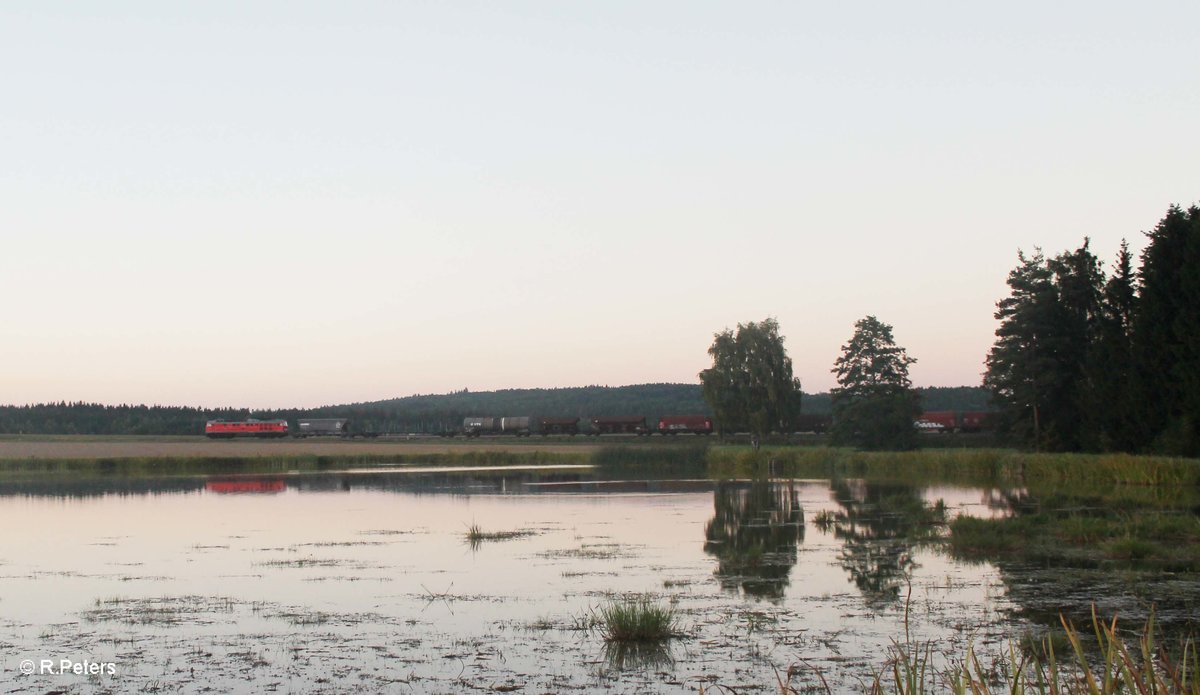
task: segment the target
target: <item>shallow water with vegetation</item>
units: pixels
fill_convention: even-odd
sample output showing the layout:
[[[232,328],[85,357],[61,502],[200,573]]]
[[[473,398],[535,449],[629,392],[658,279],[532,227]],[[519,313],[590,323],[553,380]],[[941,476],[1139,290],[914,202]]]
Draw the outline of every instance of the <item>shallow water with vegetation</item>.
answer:
[[[767,455],[753,462],[681,448],[671,453],[605,451],[597,465],[526,465],[508,460],[483,468],[368,464],[337,471],[281,466],[268,472],[182,471],[166,477],[144,467],[94,475],[30,470],[0,478],[0,583],[0,660],[9,692],[465,692],[670,692],[807,688],[863,692],[899,642],[928,644],[937,668],[949,667],[972,647],[986,670],[1003,668],[1011,642],[1052,630],[1060,613],[1082,620],[1092,604],[1137,626],[1154,606],[1164,630],[1182,634],[1194,630],[1200,593],[1194,566],[1160,560],[1169,550],[1135,552],[1140,533],[1115,524],[1134,519],[1152,534],[1171,528],[1176,548],[1189,544],[1197,518],[1187,495],[1151,501],[1132,493],[1113,512],[1110,497],[1092,497],[1086,506],[1060,492],[999,482],[995,469],[972,485],[964,476],[885,474],[894,462],[855,472],[846,460],[800,470],[812,462]],[[624,605],[662,609],[670,628],[659,640],[615,640],[605,618]],[[60,673],[63,662],[112,665],[96,673]],[[963,543],[980,537],[1050,539],[1043,543]],[[1109,535],[1091,544],[1090,523]]]

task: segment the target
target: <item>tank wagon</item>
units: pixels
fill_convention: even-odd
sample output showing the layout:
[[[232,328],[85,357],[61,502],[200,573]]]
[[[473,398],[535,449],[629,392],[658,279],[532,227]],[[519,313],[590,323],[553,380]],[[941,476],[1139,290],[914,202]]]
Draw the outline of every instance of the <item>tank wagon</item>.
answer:
[[[476,437],[486,434],[510,434],[518,436],[530,436],[533,432],[534,421],[532,417],[526,416],[516,417],[468,417],[463,420],[463,432],[465,436]]]
[[[206,422],[205,429],[205,436],[215,439],[231,439],[237,437],[279,438],[286,437],[289,432],[287,420],[262,421],[254,419],[249,419],[245,421],[236,421],[214,420]]]

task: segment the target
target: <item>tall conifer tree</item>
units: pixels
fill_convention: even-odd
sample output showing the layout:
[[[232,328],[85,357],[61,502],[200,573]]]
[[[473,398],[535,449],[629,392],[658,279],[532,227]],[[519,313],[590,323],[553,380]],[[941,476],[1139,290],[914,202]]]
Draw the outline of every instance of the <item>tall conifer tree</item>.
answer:
[[[868,316],[855,323],[855,331],[850,340],[843,348],[843,355],[836,360],[834,370],[839,386],[831,391],[834,422],[832,432],[834,443],[842,445],[851,445],[866,449],[906,450],[916,445],[915,420],[920,413],[920,398],[912,388],[908,373],[908,366],[916,361],[894,342],[891,326],[880,321],[875,316]]]
[[[1151,440],[1150,447],[1165,454],[1200,455],[1200,295],[1200,208],[1193,206],[1186,211],[1173,205],[1153,231],[1147,234],[1150,242],[1142,254],[1140,271],[1141,289],[1134,326],[1134,346],[1137,377],[1142,398],[1139,402],[1141,431]]]

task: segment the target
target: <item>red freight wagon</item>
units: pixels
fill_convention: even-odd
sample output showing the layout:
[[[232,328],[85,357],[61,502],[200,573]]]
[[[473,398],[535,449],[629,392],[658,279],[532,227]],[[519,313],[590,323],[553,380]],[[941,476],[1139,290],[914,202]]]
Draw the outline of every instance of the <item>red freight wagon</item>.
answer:
[[[703,435],[711,434],[713,427],[712,419],[706,416],[662,416],[658,424],[658,431],[661,435],[684,433]]]
[[[952,432],[956,430],[958,425],[957,419],[957,415],[955,411],[927,411],[922,413],[915,423],[916,427],[922,431],[939,432]]]
[[[234,422],[221,420],[207,421],[205,428],[205,435],[210,438],[258,437],[263,438],[287,437],[288,433],[288,424],[285,420],[265,421],[251,420]]]

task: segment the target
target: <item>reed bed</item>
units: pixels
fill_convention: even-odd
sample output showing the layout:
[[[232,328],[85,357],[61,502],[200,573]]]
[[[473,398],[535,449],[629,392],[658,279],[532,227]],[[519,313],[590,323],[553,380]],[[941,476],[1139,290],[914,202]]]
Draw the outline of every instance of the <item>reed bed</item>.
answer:
[[[716,477],[746,477],[764,473],[802,477],[866,477],[878,480],[918,480],[980,484],[1008,484],[1035,487],[1052,487],[1064,485],[1091,487],[1118,486],[1171,488],[1200,486],[1200,460],[1181,458],[1119,454],[1043,454],[1001,449],[929,449],[901,452],[867,452],[835,448],[793,447],[771,447],[755,452],[744,447],[719,445],[708,448],[707,459],[710,474]]]
[[[1033,646],[1010,641],[999,662],[985,666],[971,645],[959,656],[936,653],[931,642],[913,642],[907,628],[907,608],[905,642],[894,642],[882,666],[875,670],[875,677],[861,687],[866,695],[919,695],[947,693],[958,695],[1101,695],[1134,694],[1143,695],[1200,695],[1200,653],[1194,640],[1185,638],[1171,648],[1156,642],[1154,617],[1150,617],[1136,639],[1122,635],[1116,620],[1102,621],[1093,609],[1090,634],[1082,632],[1065,618],[1060,618],[1064,631],[1052,633]],[[776,672],[776,683],[756,690],[774,690],[782,695],[832,691],[820,671],[803,664],[795,664],[784,673]],[[807,670],[814,671],[819,685],[806,684],[802,687],[791,685],[794,676]],[[739,692],[718,683],[707,688],[701,685],[700,694]],[[949,666],[936,667],[934,657],[940,657]]]

